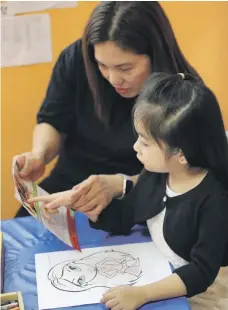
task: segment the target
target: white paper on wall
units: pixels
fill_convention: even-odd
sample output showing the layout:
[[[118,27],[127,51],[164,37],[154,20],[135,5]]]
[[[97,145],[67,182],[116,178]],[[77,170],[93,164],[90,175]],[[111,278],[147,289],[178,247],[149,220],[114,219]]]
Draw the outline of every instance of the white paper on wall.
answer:
[[[32,15],[21,16],[11,17],[6,17],[2,19],[1,36],[1,67],[18,66],[34,64],[52,62],[52,47],[50,17],[48,14],[34,14]]]
[[[67,8],[72,8],[77,6],[77,1],[8,1],[4,3],[4,7],[6,12],[6,15],[14,15],[23,13],[36,12],[50,9]]]

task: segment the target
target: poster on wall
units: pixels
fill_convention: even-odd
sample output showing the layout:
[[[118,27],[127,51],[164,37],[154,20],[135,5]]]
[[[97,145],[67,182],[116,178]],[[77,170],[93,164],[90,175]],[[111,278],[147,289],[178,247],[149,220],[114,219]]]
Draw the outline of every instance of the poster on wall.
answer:
[[[29,65],[41,63],[47,63],[52,62],[52,48],[51,29],[50,16],[47,14],[34,14],[32,15],[19,16],[11,17],[6,17],[2,19],[1,36],[1,67],[11,67],[16,66]]]
[[[12,16],[17,14],[21,14],[25,13],[42,11],[51,9],[55,9],[72,8],[77,6],[77,1],[6,1],[8,2],[3,2],[1,3],[1,7],[2,15],[8,16]]]

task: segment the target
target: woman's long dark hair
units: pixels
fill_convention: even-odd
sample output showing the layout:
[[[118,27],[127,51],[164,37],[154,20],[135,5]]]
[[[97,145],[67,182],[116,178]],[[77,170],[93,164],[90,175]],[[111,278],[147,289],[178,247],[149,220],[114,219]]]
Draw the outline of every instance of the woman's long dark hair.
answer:
[[[192,66],[188,62],[182,53],[176,39],[169,21],[161,6],[158,2],[154,1],[101,1],[101,3],[95,8],[90,17],[84,32],[82,43],[84,62],[89,84],[94,97],[95,107],[98,114],[101,118],[105,119],[107,111],[105,105],[102,95],[107,84],[100,72],[94,57],[94,45],[100,43],[107,41],[113,41],[121,48],[132,51],[137,54],[141,54],[148,55],[151,61],[152,68],[152,72],[161,72],[174,73],[183,72],[198,75]]]
[[[191,167],[199,167],[205,169],[210,170],[213,174],[224,186],[228,191],[228,142],[221,112],[218,102],[213,92],[198,79],[186,73],[184,78],[180,75],[172,75],[165,73],[154,73],[149,78],[139,96],[133,110],[134,118],[134,122],[141,121],[145,129],[150,136],[159,143],[163,140],[168,146],[168,154],[181,150]]]

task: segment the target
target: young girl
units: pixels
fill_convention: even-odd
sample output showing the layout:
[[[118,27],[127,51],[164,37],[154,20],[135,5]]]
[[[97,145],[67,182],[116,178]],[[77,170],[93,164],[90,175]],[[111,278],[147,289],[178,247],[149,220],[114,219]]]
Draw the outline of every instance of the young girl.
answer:
[[[154,243],[175,268],[172,275],[158,282],[140,287],[123,286],[110,289],[100,301],[113,310],[120,310],[124,309],[133,310],[148,302],[163,299],[187,295],[193,310],[228,310],[228,304],[228,144],[221,114],[217,100],[211,91],[203,83],[188,75],[181,74],[173,75],[162,73],[152,74],[138,98],[134,110],[134,123],[138,138],[134,146],[138,158],[143,164],[145,168],[142,172],[134,189],[122,200],[118,200],[116,208],[107,208],[96,218],[91,218],[90,224],[94,228],[117,233],[125,233],[130,231],[134,224],[146,222]]]
[[[145,168],[140,177],[136,186],[120,205],[119,209],[111,213],[107,207],[91,227],[122,233],[128,231],[134,224],[146,221],[153,240],[161,252],[174,265],[174,271],[172,275],[161,281],[142,287],[118,287],[107,292],[101,301],[109,308],[114,310],[127,309],[136,309],[146,302],[184,295],[188,295],[192,310],[228,310],[228,304],[228,144],[221,114],[217,100],[211,91],[204,85],[189,75],[171,75],[163,73],[155,73],[150,77],[138,99],[134,111],[134,125],[139,138],[134,146],[138,158],[143,164]]]

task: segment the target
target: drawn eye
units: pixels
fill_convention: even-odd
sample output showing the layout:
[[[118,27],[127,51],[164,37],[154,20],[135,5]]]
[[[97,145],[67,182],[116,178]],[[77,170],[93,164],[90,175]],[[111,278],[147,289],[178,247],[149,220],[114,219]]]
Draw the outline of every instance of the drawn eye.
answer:
[[[85,276],[84,275],[79,277],[77,282],[79,283],[77,284],[81,284],[79,285],[83,284],[84,281],[85,283]]]
[[[70,270],[74,270],[81,271],[81,269],[76,266],[72,264],[73,265],[70,265],[68,266]]]

